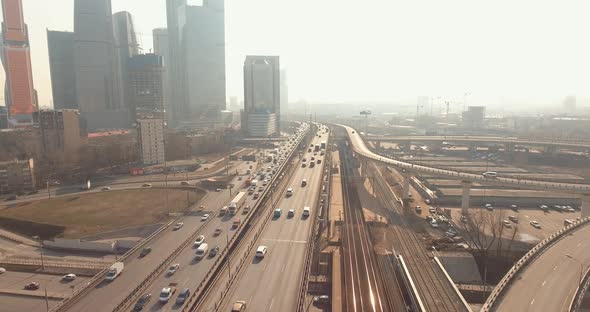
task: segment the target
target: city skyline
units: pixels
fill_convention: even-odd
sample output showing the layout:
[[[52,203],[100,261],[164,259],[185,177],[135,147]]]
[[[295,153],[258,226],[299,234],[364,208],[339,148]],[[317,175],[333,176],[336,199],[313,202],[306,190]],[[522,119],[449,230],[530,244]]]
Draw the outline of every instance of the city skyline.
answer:
[[[441,4],[427,1],[420,4],[374,1],[365,6],[357,6],[347,2],[338,4],[334,1],[312,5],[309,0],[295,4],[279,1],[256,0],[248,4],[230,0],[226,3],[226,33],[227,95],[242,96],[241,60],[248,54],[272,54],[281,56],[282,62],[289,70],[291,102],[304,97],[312,101],[327,102],[388,100],[397,96],[413,98],[418,95],[460,95],[466,92],[485,101],[484,105],[497,103],[502,96],[520,99],[524,102],[557,102],[567,95],[589,96],[585,88],[590,82],[590,46],[583,40],[586,29],[590,29],[590,22],[583,18],[585,2],[576,1],[560,4],[500,1],[480,7],[467,1],[452,1]],[[51,90],[46,30],[73,31],[73,0],[50,1],[24,0],[25,20],[29,26],[34,80],[41,107],[51,103]],[[150,35],[153,28],[166,26],[165,1],[146,3],[136,0],[113,0],[113,13],[125,10],[133,15],[140,43],[146,53],[152,48]],[[361,23],[346,23],[357,14],[363,14],[373,10],[377,13],[369,20],[360,19]],[[342,64],[362,77],[374,77],[369,84],[360,77],[342,75]],[[320,20],[336,6],[339,14],[327,25]],[[268,31],[271,39],[258,35],[269,24],[274,25]],[[306,23],[294,23],[300,14],[306,15]],[[252,16],[262,16],[262,12],[277,12],[258,20]],[[369,58],[362,58],[368,46],[372,47]],[[315,80],[308,77],[310,71],[314,72]],[[323,84],[321,89],[316,85],[320,78]],[[525,15],[527,23],[521,23]]]

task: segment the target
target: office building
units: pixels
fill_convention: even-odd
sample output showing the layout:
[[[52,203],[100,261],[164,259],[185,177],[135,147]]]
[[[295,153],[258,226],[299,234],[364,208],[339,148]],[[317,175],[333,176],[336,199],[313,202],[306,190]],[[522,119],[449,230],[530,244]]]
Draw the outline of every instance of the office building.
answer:
[[[51,158],[52,160],[60,162],[67,166],[73,166],[78,164],[80,149],[83,144],[80,128],[79,114],[77,110],[65,109],[67,110],[41,110],[33,114],[34,123],[39,132],[44,158]]]
[[[264,137],[279,134],[280,112],[280,85],[279,56],[247,56],[244,65],[244,110],[242,114],[242,128],[247,136]]]
[[[117,54],[118,55],[116,61],[119,72],[118,74],[121,78],[121,87],[123,106],[130,110],[130,123],[134,122],[136,116],[131,112],[132,98],[130,87],[131,82],[129,79],[128,63],[132,57],[139,54],[139,46],[137,40],[132,17],[130,13],[125,11],[114,13],[113,16],[114,42]]]
[[[16,160],[0,162],[0,195],[4,194],[19,193],[35,189],[34,160],[32,159],[26,159],[24,160]]]
[[[141,119],[137,121],[138,127],[138,136],[139,140],[141,157],[143,164],[150,165],[164,163],[165,159],[164,125],[164,121],[161,119]]]
[[[564,100],[563,101],[563,107],[566,115],[574,115],[576,112],[576,105],[577,99],[575,95],[569,95],[571,96],[566,96]]]
[[[220,112],[225,109],[226,102],[225,93],[225,36],[224,13],[224,0],[215,0],[203,1],[203,6],[188,5],[186,0],[167,0],[168,35],[170,51],[170,63],[168,67],[172,78],[171,91],[172,98],[170,110],[174,124],[201,122],[206,121],[219,120]]]
[[[171,73],[169,66],[170,58],[169,47],[168,30],[165,28],[157,28],[152,31],[153,37],[153,42],[154,54],[160,55],[163,68],[162,79],[162,106],[165,108],[166,112],[168,124],[172,124],[172,119],[170,111],[170,106],[172,102],[172,97],[171,93],[170,86],[172,82]]]
[[[115,46],[113,23],[113,19],[110,0],[74,0],[74,52],[76,84],[76,93],[78,105],[85,128],[90,130],[103,129],[124,128],[129,127],[129,114],[125,106],[122,88],[123,85],[119,59]]]
[[[280,69],[280,109],[282,114],[284,115],[288,113],[289,111],[288,94],[287,73],[286,69],[282,69],[281,71]]]
[[[76,91],[75,63],[74,60],[74,47],[75,35],[73,32],[55,31],[47,30],[47,36],[51,81],[53,100],[53,105],[54,109],[78,109]]]
[[[22,0],[2,0],[3,17],[2,30],[2,35],[3,47],[1,55],[1,59],[5,73],[5,102],[8,109],[8,119],[11,126],[16,127],[30,125],[32,122],[32,115],[38,108],[36,91],[34,90],[30,52],[28,33],[27,26],[24,21]]]
[[[462,113],[462,119],[463,127],[468,128],[479,128],[483,127],[485,118],[485,106],[468,106],[468,110]]]
[[[133,56],[128,62],[129,85],[130,105],[130,110],[134,117],[134,120],[146,118],[164,118],[165,108],[163,105],[163,71],[162,57],[155,54],[143,54]]]

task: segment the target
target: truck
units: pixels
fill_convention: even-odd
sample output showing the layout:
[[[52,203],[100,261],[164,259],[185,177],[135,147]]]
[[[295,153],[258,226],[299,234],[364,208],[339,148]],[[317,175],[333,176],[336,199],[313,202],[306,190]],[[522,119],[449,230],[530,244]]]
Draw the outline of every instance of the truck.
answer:
[[[122,272],[124,268],[124,263],[122,262],[115,262],[108,270],[106,275],[105,278],[106,281],[112,281],[119,276]]]
[[[230,203],[228,207],[228,208],[230,215],[235,215],[237,211],[241,208],[245,201],[246,197],[246,192],[239,192],[236,196]]]

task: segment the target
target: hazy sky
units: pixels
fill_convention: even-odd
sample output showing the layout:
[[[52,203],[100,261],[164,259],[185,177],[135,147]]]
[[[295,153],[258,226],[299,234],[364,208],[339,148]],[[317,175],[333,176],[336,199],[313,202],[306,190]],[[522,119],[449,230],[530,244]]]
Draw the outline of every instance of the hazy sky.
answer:
[[[454,96],[469,92],[475,97],[561,97],[567,94],[588,95],[590,84],[590,1],[499,0],[489,1],[467,0],[382,0],[226,0],[226,62],[228,95],[243,95],[242,66],[246,54],[280,55],[282,66],[288,69],[289,93],[291,102],[302,97],[312,101],[336,101],[387,100],[397,96],[434,95]],[[73,31],[73,0],[23,0],[26,20],[30,33],[35,84],[42,106],[51,102],[51,91],[45,29]],[[133,15],[145,52],[152,47],[151,29],[166,25],[165,0],[112,0],[113,12],[127,10]]]

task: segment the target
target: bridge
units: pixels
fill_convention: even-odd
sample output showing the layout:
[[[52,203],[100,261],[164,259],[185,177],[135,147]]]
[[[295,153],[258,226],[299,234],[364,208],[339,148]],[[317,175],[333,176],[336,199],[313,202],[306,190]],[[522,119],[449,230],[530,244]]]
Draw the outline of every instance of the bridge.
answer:
[[[442,169],[389,158],[373,152],[365,143],[365,139],[354,128],[344,125],[338,125],[346,131],[353,149],[357,153],[363,157],[381,162],[395,167],[401,169],[404,175],[402,199],[409,199],[409,192],[410,172],[414,172],[462,180],[463,191],[462,196],[462,210],[466,212],[469,207],[470,191],[473,181],[482,184],[527,189],[542,190],[567,193],[579,195],[582,200],[582,217],[590,216],[590,185],[585,184],[565,183],[542,180],[534,180],[506,177],[489,178],[482,175],[454,170]]]
[[[366,140],[376,142],[418,142],[431,143],[435,142],[440,143],[444,142],[465,143],[474,144],[478,143],[503,144],[512,147],[516,145],[550,147],[576,148],[579,149],[590,149],[590,141],[561,139],[559,140],[547,139],[529,138],[509,137],[487,136],[382,136],[370,135],[365,137]]]

